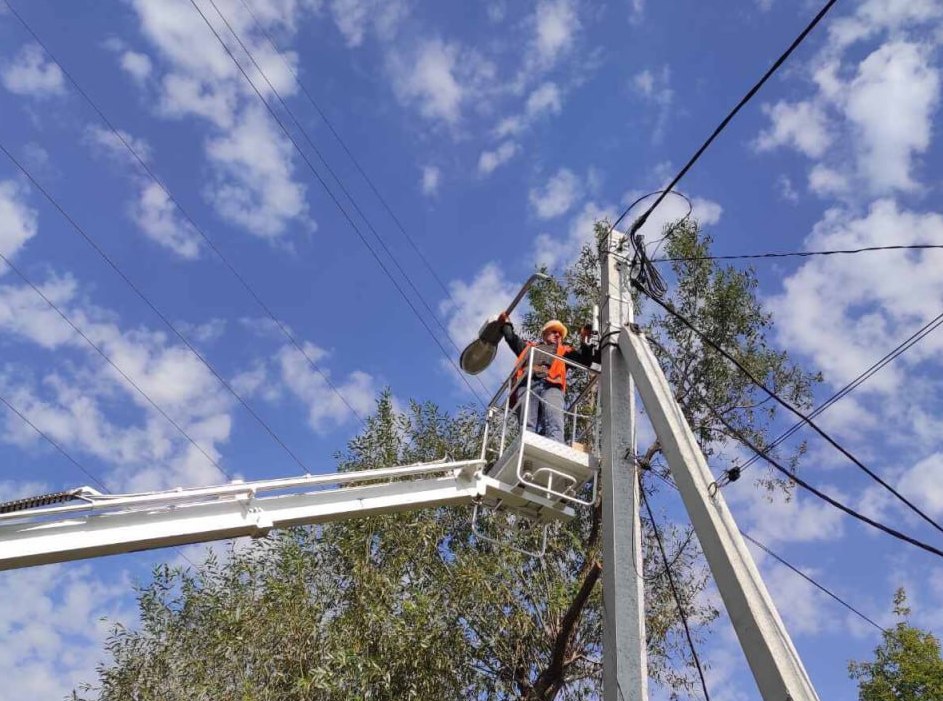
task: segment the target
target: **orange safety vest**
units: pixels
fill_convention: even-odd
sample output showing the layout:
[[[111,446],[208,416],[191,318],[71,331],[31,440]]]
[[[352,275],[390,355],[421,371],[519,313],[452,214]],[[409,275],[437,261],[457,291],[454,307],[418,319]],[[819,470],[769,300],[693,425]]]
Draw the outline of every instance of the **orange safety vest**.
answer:
[[[545,379],[547,382],[560,385],[561,389],[565,391],[566,387],[566,373],[567,369],[565,363],[559,358],[553,358],[550,364],[549,370]],[[524,374],[527,367],[526,357],[531,348],[540,344],[528,341],[525,348],[519,355],[517,359],[517,368],[514,377],[515,384]],[[563,344],[559,344],[556,350],[556,355],[561,357],[568,352],[572,351],[572,347]]]

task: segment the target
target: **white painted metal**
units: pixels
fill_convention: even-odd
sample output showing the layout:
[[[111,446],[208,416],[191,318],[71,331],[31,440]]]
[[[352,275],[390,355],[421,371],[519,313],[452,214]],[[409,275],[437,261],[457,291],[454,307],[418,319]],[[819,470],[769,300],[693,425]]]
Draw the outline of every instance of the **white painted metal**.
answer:
[[[595,479],[599,463],[593,455],[529,431],[524,430],[488,470],[487,474],[502,482],[513,484],[520,483],[538,493],[542,491],[568,501],[581,504],[593,504],[594,498],[583,500],[576,495],[586,483]]]
[[[638,484],[635,462],[634,407],[634,390],[628,368],[615,340],[621,325],[632,318],[631,298],[624,292],[617,258],[612,254],[624,238],[622,234],[612,231],[607,239],[600,243],[602,282],[601,318],[602,360],[600,391],[602,452],[602,501],[604,636],[603,641],[603,697],[605,701],[644,701],[648,698],[646,647]]]
[[[484,499],[514,504],[544,521],[572,518],[574,513],[554,499],[481,474],[482,460],[473,460],[311,476],[133,495],[102,495],[90,503],[30,510],[5,515],[0,524],[0,570],[2,570],[235,537],[264,535],[269,529],[326,522],[436,506],[468,504]],[[259,492],[282,492],[341,484],[335,488],[260,496]]]
[[[709,486],[714,479],[693,434],[647,341],[641,333],[623,329],[619,337],[619,345],[638,386],[639,392],[685,505],[712,573],[764,701],[817,701],[818,697],[720,492],[709,495]]]

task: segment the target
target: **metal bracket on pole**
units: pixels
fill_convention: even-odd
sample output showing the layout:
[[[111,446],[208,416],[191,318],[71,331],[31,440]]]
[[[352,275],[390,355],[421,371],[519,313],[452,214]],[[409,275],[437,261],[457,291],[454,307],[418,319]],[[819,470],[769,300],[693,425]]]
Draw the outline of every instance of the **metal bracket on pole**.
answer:
[[[713,478],[702,452],[644,335],[636,330],[622,329],[618,343],[626,360],[682,498],[711,571],[764,701],[819,701],[816,692],[721,494],[709,495],[709,487]]]

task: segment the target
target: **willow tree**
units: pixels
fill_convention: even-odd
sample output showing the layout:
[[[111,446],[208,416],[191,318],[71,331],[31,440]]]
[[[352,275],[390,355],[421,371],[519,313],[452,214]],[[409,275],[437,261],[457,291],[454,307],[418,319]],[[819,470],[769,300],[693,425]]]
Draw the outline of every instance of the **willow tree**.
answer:
[[[883,632],[881,644],[875,649],[873,661],[852,661],[849,665],[849,675],[859,682],[859,701],[936,701],[943,698],[943,653],[939,639],[931,633],[912,626],[907,620],[911,612],[907,604],[904,589],[898,589],[894,598],[894,612],[899,619],[895,626]]]
[[[477,539],[470,530],[469,509],[449,507],[292,530],[231,548],[224,559],[211,558],[196,568],[159,567],[138,592],[140,623],[132,629],[117,624],[106,646],[110,659],[85,691],[105,700],[173,701],[227,698],[248,701],[455,699],[536,701],[594,699],[600,694],[602,644],[600,506],[578,508],[575,520],[553,527],[545,557],[539,559]],[[757,301],[754,272],[719,267],[706,258],[710,241],[692,221],[672,227],[665,252],[673,259],[671,304],[777,390],[800,406],[808,404],[813,378],[768,344],[772,320]],[[683,326],[653,314],[644,318],[683,408],[706,454],[718,460],[731,425],[766,447],[777,408]],[[469,407],[450,416],[432,404],[413,403],[399,412],[386,392],[362,431],[338,457],[338,470],[359,470],[438,459],[475,457],[480,449],[482,415]],[[677,695],[689,690],[694,681],[675,606],[653,539],[652,524],[643,519],[643,548],[638,566],[646,578],[647,639],[650,675]],[[595,248],[587,245],[572,266],[532,291],[522,329],[532,336],[551,315],[577,330],[599,295],[599,262]],[[696,635],[705,638],[717,613],[698,596],[708,581],[703,561],[687,527],[663,524],[672,572]],[[640,467],[660,469],[658,443],[638,447]],[[645,482],[647,492],[657,490],[657,483]],[[779,457],[796,460],[800,450]],[[536,533],[517,532],[525,541]]]

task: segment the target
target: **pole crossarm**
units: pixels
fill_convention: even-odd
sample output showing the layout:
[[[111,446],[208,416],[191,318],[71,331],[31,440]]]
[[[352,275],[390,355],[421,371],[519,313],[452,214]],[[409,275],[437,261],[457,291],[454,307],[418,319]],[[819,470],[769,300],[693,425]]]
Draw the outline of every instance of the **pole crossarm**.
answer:
[[[762,697],[766,701],[819,701],[814,688],[721,493],[710,494],[709,486],[714,479],[703,454],[672,392],[668,381],[642,332],[634,327],[621,329],[619,346],[627,362],[699,541]]]
[[[529,492],[484,475],[482,460],[465,460],[270,480],[141,494],[103,495],[90,490],[82,490],[83,503],[26,510],[0,515],[0,570],[11,569],[244,536],[262,537],[272,529],[329,522],[434,507],[470,504],[479,500],[525,501],[545,519],[572,518],[574,511],[549,496]]]

